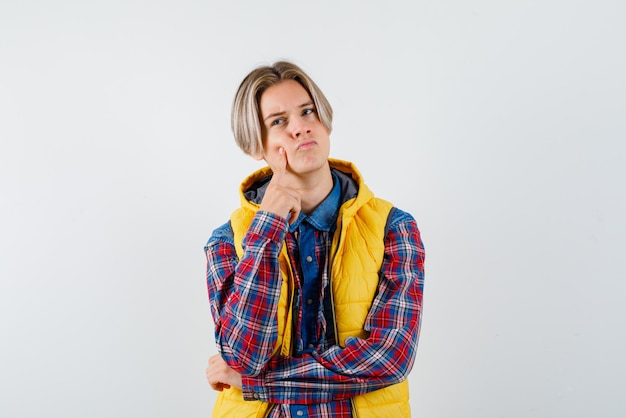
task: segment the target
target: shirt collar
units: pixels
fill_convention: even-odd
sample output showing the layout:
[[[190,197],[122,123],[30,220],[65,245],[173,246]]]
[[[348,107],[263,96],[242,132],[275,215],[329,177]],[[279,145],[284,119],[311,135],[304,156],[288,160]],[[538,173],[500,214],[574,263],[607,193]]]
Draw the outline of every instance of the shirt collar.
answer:
[[[304,220],[319,231],[329,231],[334,227],[338,213],[341,193],[341,188],[338,180],[335,174],[332,172],[333,182],[333,187],[330,193],[317,207],[309,216],[301,212],[300,213],[296,221],[290,225],[289,229],[290,233],[296,231]]]

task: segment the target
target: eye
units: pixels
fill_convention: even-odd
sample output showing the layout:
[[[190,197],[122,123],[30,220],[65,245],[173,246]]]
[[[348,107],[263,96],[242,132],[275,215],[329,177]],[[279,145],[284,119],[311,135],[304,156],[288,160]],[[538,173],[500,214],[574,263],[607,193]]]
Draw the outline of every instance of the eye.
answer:
[[[315,113],[315,109],[313,108],[306,108],[308,109],[304,109],[302,113],[303,116],[309,115]]]
[[[281,124],[285,121],[284,120],[283,118],[278,118],[274,120],[273,120],[270,125],[272,126],[276,126]]]

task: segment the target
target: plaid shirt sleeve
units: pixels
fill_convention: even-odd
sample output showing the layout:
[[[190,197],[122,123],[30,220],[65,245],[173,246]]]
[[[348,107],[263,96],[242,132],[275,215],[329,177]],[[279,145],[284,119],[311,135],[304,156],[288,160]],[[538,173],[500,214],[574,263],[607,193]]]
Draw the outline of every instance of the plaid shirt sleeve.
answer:
[[[226,363],[234,370],[243,375],[256,375],[265,367],[271,356],[277,339],[277,327],[276,316],[282,278],[279,271],[278,257],[287,229],[286,220],[268,212],[258,211],[243,241],[244,254],[239,261],[234,245],[232,229],[228,223],[214,231],[205,248],[207,259],[207,283],[211,312],[215,325],[215,336],[219,352]]]
[[[412,216],[405,212],[398,210],[392,220],[385,244],[385,259],[381,268],[381,278],[378,291],[365,323],[365,329],[371,333],[367,339],[347,338],[344,348],[335,345],[320,353],[316,352],[299,357],[274,356],[265,368],[257,377],[243,376],[243,391],[245,399],[257,399],[278,403],[317,404],[349,398],[394,384],[406,379],[414,363],[421,321],[425,253],[418,228]]]

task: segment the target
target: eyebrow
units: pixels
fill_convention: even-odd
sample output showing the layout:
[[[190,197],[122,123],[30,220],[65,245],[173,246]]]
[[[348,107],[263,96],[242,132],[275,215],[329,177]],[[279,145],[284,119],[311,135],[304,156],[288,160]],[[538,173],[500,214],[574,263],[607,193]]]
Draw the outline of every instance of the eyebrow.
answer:
[[[279,112],[273,113],[264,118],[263,121],[266,121],[271,118],[283,115],[286,112],[282,111],[284,112]],[[303,108],[311,105],[315,105],[313,101],[309,101],[305,103],[298,106],[298,108]]]

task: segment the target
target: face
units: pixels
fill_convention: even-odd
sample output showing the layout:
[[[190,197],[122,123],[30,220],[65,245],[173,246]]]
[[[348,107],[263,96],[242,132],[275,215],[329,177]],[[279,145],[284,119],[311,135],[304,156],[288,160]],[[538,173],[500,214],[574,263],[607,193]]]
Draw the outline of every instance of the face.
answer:
[[[313,101],[305,89],[296,80],[285,80],[268,88],[261,96],[259,104],[263,130],[263,155],[258,157],[264,159],[272,167],[282,146],[287,156],[287,171],[293,174],[302,176],[314,173],[327,167],[330,148],[330,143],[328,131],[320,122]]]

